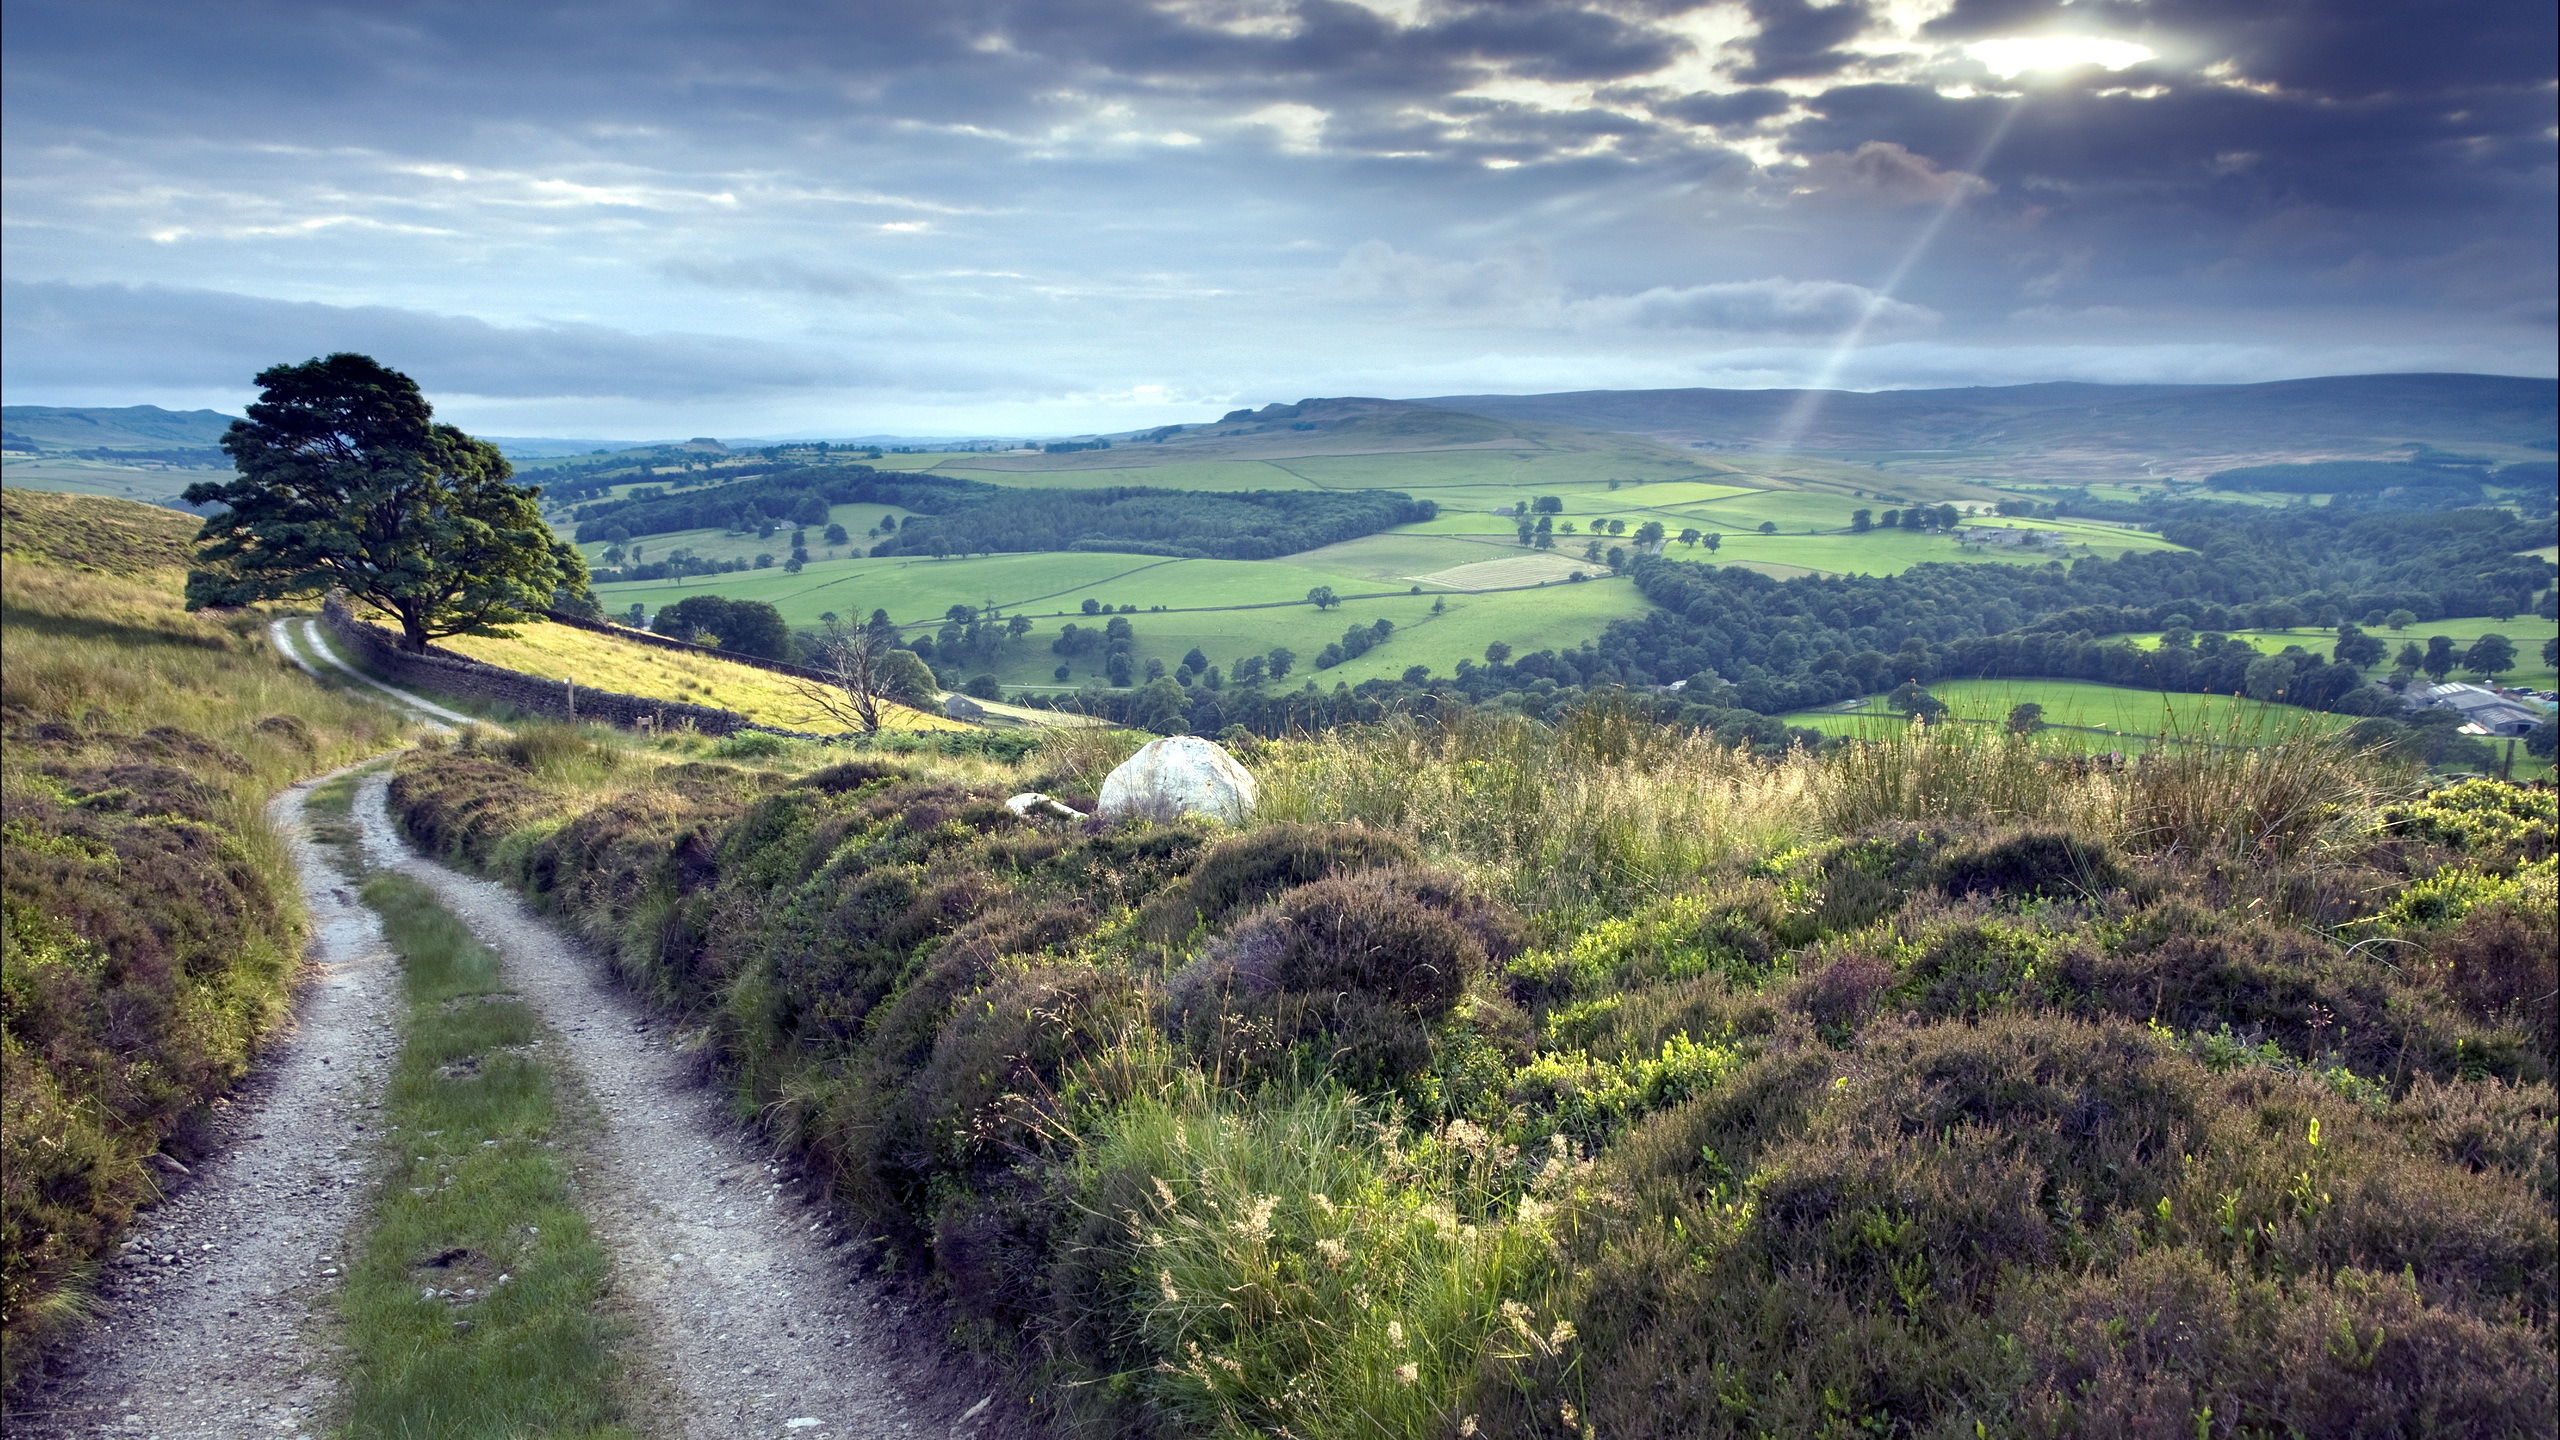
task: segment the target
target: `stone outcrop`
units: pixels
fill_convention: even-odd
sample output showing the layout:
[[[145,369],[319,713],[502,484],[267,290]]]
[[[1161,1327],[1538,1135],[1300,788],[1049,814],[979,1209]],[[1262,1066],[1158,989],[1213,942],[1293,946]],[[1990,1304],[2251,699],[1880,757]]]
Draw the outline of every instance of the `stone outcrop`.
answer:
[[[1217,742],[1191,736],[1172,736],[1150,742],[1107,775],[1100,792],[1099,813],[1107,819],[1130,814],[1169,818],[1190,813],[1230,823],[1242,822],[1258,804],[1258,786],[1252,775]]]

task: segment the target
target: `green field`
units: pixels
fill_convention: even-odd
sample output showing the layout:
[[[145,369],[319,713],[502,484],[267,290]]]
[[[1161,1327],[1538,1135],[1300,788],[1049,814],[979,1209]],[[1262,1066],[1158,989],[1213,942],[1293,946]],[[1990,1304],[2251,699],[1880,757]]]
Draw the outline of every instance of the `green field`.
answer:
[[[230,479],[229,471],[121,464],[56,455],[32,456],[10,455],[0,476],[8,487],[103,496],[154,503],[176,495],[198,481]]]
[[[2560,673],[2541,659],[2541,646],[2560,632],[2560,623],[2526,615],[2504,620],[2487,617],[2468,617],[2415,623],[2400,632],[2374,626],[2367,632],[2385,642],[2394,658],[2403,644],[2415,641],[2423,649],[2430,638],[2443,635],[2465,647],[2488,633],[2506,636],[2516,647],[2519,665],[2497,677],[2500,683],[2526,688],[2551,689],[2560,681]],[[2244,640],[2260,651],[2273,654],[2293,644],[2326,657],[2338,639],[2333,629],[2307,627],[2284,630],[2252,630],[2231,632],[2233,638]],[[2141,649],[2157,648],[2161,634],[2154,632],[2123,636]],[[2458,670],[2453,678],[2469,678]]]
[[[2003,722],[2016,704],[2041,703],[2047,725],[2076,728],[2103,749],[2128,748],[2122,741],[2144,742],[2163,735],[2216,742],[2260,740],[2302,724],[2333,731],[2354,724],[2353,718],[2217,695],[2170,693],[2064,680],[2003,679],[1944,682],[1928,687],[1957,720]],[[1881,697],[1868,697],[1845,706],[1798,712],[1782,717],[1787,723],[1844,735],[1859,735],[1908,722],[1884,706]]]
[[[1305,561],[1328,554],[1321,551],[1283,561],[1182,560],[1109,553],[1028,554],[945,560],[902,557],[814,562],[797,576],[775,569],[687,580],[598,585],[597,599],[617,616],[638,602],[653,611],[687,595],[712,594],[774,603],[793,626],[815,626],[825,612],[851,619],[885,608],[901,624],[931,624],[955,603],[1029,614],[1038,627],[989,668],[1010,686],[1052,686],[1056,658],[1047,648],[1062,624],[1099,625],[1080,611],[1086,597],[1113,607],[1133,605],[1139,659],[1159,658],[1171,669],[1195,645],[1220,665],[1282,645],[1301,654],[1301,678],[1313,678],[1312,658],[1350,625],[1391,619],[1396,638],[1353,663],[1320,674],[1326,684],[1395,674],[1421,663],[1444,675],[1497,639],[1524,651],[1577,644],[1616,618],[1642,614],[1646,604],[1623,578],[1486,594],[1396,594],[1370,600],[1347,600],[1327,612],[1299,602],[1317,585],[1344,592],[1413,588],[1410,580],[1364,582],[1362,564],[1337,557],[1322,568]],[[1328,551],[1386,544],[1368,563],[1400,544],[1447,548],[1454,560],[1429,549],[1414,554],[1424,564],[1521,554],[1516,546],[1488,547],[1431,537],[1379,536]],[[1080,660],[1075,684],[1099,659]]]
[[[711,528],[653,534],[636,538],[645,561],[664,560],[681,548],[707,560],[743,559],[751,562],[757,554],[772,554],[778,565],[789,558],[792,527],[785,525],[772,536],[761,539],[751,533],[733,533]],[[843,504],[830,507],[830,522],[845,526],[849,534],[849,547],[829,547],[823,541],[823,526],[809,527],[810,552],[814,563],[858,553],[879,538],[866,534],[885,516],[895,516],[902,525],[912,513],[898,507],[870,504]],[[593,541],[576,546],[591,567],[600,567],[609,542]]]
[[[944,459],[955,463],[913,467],[942,475],[1015,488],[1081,489],[1123,486],[1218,492],[1324,489],[1273,465],[1254,460],[1181,462],[1144,466],[1037,469],[977,469],[966,463],[981,457],[963,455],[942,457],[891,457],[903,459]],[[885,462],[867,462],[887,469]]]

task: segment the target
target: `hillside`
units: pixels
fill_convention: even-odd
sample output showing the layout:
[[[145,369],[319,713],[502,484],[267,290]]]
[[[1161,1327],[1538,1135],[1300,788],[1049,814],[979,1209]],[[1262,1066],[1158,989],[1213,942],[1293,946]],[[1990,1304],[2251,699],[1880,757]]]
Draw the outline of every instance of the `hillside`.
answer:
[[[70,450],[94,447],[124,449],[211,448],[217,446],[235,417],[211,410],[173,411],[150,405],[123,407],[65,407],[13,405],[0,408],[0,428],[6,428],[14,450],[22,439],[48,450]]]
[[[275,788],[393,744],[402,726],[394,715],[310,683],[275,657],[257,614],[187,614],[180,601],[182,547],[196,529],[191,517],[119,500],[0,490],[0,613],[8,659],[0,694],[0,771],[6,777],[5,970],[5,1103],[0,1115],[0,1366],[14,1375],[35,1342],[82,1317],[84,1287],[139,1205],[210,1144],[210,1103],[244,1076],[287,1019],[306,927],[283,846],[263,808]]]
[[[876,755],[785,776],[616,765],[603,786],[560,783],[493,746],[455,747],[402,762],[389,801],[413,841],[498,878],[571,927],[615,940],[610,964],[702,1037],[702,1057],[822,1184],[871,1259],[950,1301],[953,1334],[1013,1371],[1012,1406],[1061,1432],[1147,1440],[1465,1436],[2088,1435],[2125,1414],[2165,1417],[2153,1435],[2547,1434],[2553,1396],[2551,797],[2477,781],[2417,800],[2406,776],[2297,731],[2268,751],[2193,748],[2127,771],[2077,763],[2068,749],[1955,726],[1761,761],[1599,701],[1539,726],[1482,714],[1419,718],[1241,747],[1263,796],[1251,818],[1064,823],[1001,803],[1021,789],[1087,802],[1128,741],[1075,731],[1011,765]]]
[[[1964,389],[1821,393],[1799,446],[1814,452],[1962,452],[1928,461],[1927,472],[2028,478],[2169,473],[2194,478],[2231,466],[2305,459],[2379,456],[2416,443],[2490,450],[2501,459],[2546,458],[2560,415],[2553,380],[2520,377],[2418,374],[2326,377],[2244,385],[2108,385],[2070,382]],[[1807,391],[1690,389],[1437,397],[1417,402],[1522,422],[1628,432],[1671,445],[1744,452],[1768,449]],[[1908,470],[1928,457],[1907,454],[1894,469]]]

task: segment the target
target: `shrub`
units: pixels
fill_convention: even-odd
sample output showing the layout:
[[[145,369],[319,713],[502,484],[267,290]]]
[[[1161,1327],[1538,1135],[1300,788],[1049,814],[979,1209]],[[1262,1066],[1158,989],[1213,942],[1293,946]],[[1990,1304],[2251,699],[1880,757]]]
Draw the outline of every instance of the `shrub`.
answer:
[[[2229,1277],[2192,1249],[2144,1251],[2112,1273],[2098,1273],[2021,1293],[2008,1305],[2032,1368],[2021,1397],[2029,1434],[2138,1437],[2234,1434],[2253,1417],[2308,1438],[2433,1433],[2481,1435],[2549,1433],[2554,1396],[2549,1356],[2534,1331],[2432,1306],[2401,1277],[2356,1268],[2287,1285]]]
[[[2076,1012],[2155,1022],[2179,1031],[2203,1032],[2226,1026],[2246,1037],[2274,1041],[2295,1057],[2331,1059],[2358,1074],[2388,1076],[2396,1084],[2419,1072],[2448,1077],[2466,1070],[2536,1078],[2548,1073],[2523,1039],[2462,1018],[2437,994],[2408,982],[2364,951],[2347,954],[2314,934],[2260,919],[2236,919],[2185,900],[2168,900],[2128,916],[2105,947],[2073,946],[2062,952],[2048,983],[2056,1004]]]
[[[1324,1065],[1355,1086],[1382,1089],[1419,1072],[1431,1060],[1430,1026],[1453,1009],[1470,980],[1516,947],[1516,927],[1504,911],[1467,895],[1455,879],[1426,870],[1399,869],[1323,880],[1287,891],[1269,909],[1245,921],[1173,984],[1173,1012],[1195,1048],[1248,1073],[1266,1068],[1300,1044],[1325,1041]]]
[[[1148,908],[1147,933],[1169,940],[1182,938],[1198,926],[1219,927],[1239,912],[1261,904],[1285,890],[1356,870],[1411,863],[1416,855],[1405,841],[1358,825],[1313,825],[1284,823],[1264,826],[1208,847],[1184,883],[1170,887]]]
[[[833,794],[845,793],[882,780],[908,778],[912,772],[905,766],[878,758],[864,757],[832,764],[800,778],[797,783]]]
[[[2512,1022],[2523,1026],[2537,1041],[2548,1073],[2560,1073],[2560,944],[2560,906],[2555,906],[2552,866],[2547,859],[2502,892],[2468,910],[2455,923],[2428,936],[2424,942],[2429,976],[2471,1014],[2488,1023]]]
[[[1507,967],[1514,989],[1526,1004],[1547,1005],[1662,981],[1678,981],[1711,974],[1746,983],[1766,977],[1789,938],[1803,939],[1800,914],[1792,913],[1776,886],[1763,879],[1725,889],[1695,891],[1647,906],[1626,917],[1597,921],[1562,948],[1525,952]]]
[[[1947,896],[1986,895],[2005,900],[2040,898],[2080,898],[2123,887],[2128,876],[2105,846],[2065,832],[2030,830],[2005,838],[1959,849],[1944,856],[1937,867],[1936,886]]]
[[[2443,846],[2474,858],[2475,863],[2499,870],[2552,857],[2560,830],[2560,799],[2553,792],[2483,779],[2455,783],[2383,812],[2382,819],[2392,832]]]
[[[1762,1160],[1751,1243],[1772,1267],[1822,1257],[1851,1292],[1916,1312],[1931,1293],[1980,1299],[1990,1293],[2006,1267],[2054,1263],[2075,1228],[2103,1226],[2113,1213],[2142,1210],[2173,1187],[2208,1104],[2205,1072],[2138,1027],[2006,1014],[1982,1022],[1887,1030],[1866,1038],[1800,1137],[1784,1142]]]

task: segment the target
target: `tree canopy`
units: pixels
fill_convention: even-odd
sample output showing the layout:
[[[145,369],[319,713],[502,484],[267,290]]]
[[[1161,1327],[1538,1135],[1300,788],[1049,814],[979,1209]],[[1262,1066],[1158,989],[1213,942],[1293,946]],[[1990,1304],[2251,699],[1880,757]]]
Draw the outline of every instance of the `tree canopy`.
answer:
[[[653,631],[674,639],[715,646],[728,651],[778,660],[791,659],[790,634],[778,609],[768,602],[731,599],[714,595],[694,595],[664,606],[653,619]]]
[[[189,609],[309,596],[337,588],[397,621],[405,647],[421,651],[434,638],[457,634],[505,634],[495,627],[533,617],[559,592],[585,593],[588,573],[576,551],[555,539],[538,511],[539,488],[512,484],[512,468],[495,446],[432,420],[432,409],[413,379],[364,355],[339,353],[300,364],[274,366],[255,377],[264,394],[221,442],[239,471],[235,479],[192,484],[182,497],[192,505],[220,505],[199,532],[198,566],[187,579]]]

